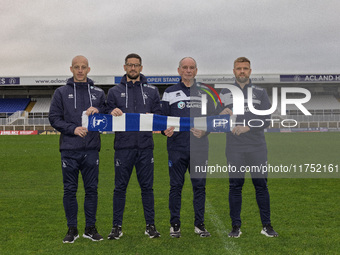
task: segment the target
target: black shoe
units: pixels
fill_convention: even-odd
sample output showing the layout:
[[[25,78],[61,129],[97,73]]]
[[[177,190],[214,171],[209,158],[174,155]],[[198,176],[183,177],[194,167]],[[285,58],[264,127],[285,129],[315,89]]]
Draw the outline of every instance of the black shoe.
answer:
[[[108,236],[108,238],[109,240],[118,239],[122,236],[123,236],[122,227],[117,225],[116,225],[114,226],[113,227],[111,232]]]
[[[156,229],[154,224],[147,224],[146,227],[145,234],[149,236],[151,238],[155,238],[160,237],[160,234]]]
[[[63,243],[74,243],[74,241],[78,238],[79,238],[77,227],[69,227],[68,231],[64,239],[63,238]]]
[[[83,235],[84,238],[87,238],[93,241],[99,241],[103,240],[103,238],[98,232],[95,226],[94,225],[92,226],[86,227],[85,229],[85,233]]]
[[[195,233],[200,235],[200,237],[207,237],[211,236],[209,232],[205,229],[205,225],[202,223],[200,224],[194,227],[196,228],[194,229]]]
[[[263,234],[267,236],[268,237],[278,237],[278,233],[275,231],[274,230],[272,226],[270,225],[272,224],[265,224],[264,226],[263,224],[263,229],[261,230],[261,234]]]
[[[170,236],[176,238],[177,238],[181,237],[180,226],[179,224],[171,224],[170,231]]]
[[[240,229],[240,228],[241,227],[236,225],[232,227],[232,231],[228,234],[228,237],[237,238],[239,238],[242,233]]]

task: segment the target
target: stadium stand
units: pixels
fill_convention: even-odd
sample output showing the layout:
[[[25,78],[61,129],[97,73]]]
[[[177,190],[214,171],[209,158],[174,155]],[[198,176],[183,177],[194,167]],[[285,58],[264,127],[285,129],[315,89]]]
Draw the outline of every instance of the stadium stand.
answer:
[[[332,95],[312,95],[312,96],[309,102],[303,104],[304,107],[314,114],[325,114],[333,112],[339,112],[340,110],[340,103],[336,97]],[[287,104],[286,109],[288,114],[291,115],[298,115],[303,114],[296,106],[295,104]],[[277,111],[275,113],[280,116],[281,108],[281,101],[282,100],[278,99]],[[269,101],[273,102],[271,96]],[[289,97],[290,100],[293,97]]]
[[[330,128],[334,130],[340,130],[340,103],[335,95],[324,95],[312,94],[311,99],[307,103],[303,103],[303,107],[305,107],[312,115],[306,115],[294,104],[286,104],[286,115],[282,115],[281,108],[281,100],[278,96],[277,108],[271,116],[272,119],[276,119],[282,121],[284,119],[286,124],[290,124],[288,120],[296,120],[298,128]],[[273,128],[286,128],[281,124],[274,123]],[[302,98],[292,95],[287,96],[288,99],[298,98]],[[270,97],[270,101],[273,102],[271,95]],[[295,122],[290,122],[293,124]]]
[[[331,110],[340,109],[340,104],[339,102],[334,96],[330,95],[313,95],[310,101],[304,104],[305,107],[309,110]],[[297,110],[296,106],[294,105],[287,105],[287,110]]]
[[[13,113],[19,111],[24,111],[30,102],[32,100],[29,98],[16,98],[12,99],[8,98],[3,98],[1,99],[0,100],[0,112],[3,113]]]
[[[51,98],[36,98],[32,100],[35,100],[36,102],[34,106],[30,112],[33,113],[48,113],[49,111],[51,100]]]
[[[271,114],[271,118],[276,120],[272,128],[286,128],[288,120],[292,120],[293,124],[297,122],[296,128],[325,128],[331,131],[340,131],[340,75],[298,75],[264,74],[259,76],[256,84],[265,89],[270,97],[273,95],[273,88],[277,88],[278,104],[275,111]],[[53,130],[48,119],[48,113],[52,97],[55,89],[63,85],[67,77],[61,76],[46,76],[41,84],[42,77],[26,76],[18,77],[19,84],[14,84],[6,83],[8,79],[3,77],[4,83],[0,84],[0,130]],[[312,115],[306,115],[293,104],[287,104],[286,113],[282,114],[280,101],[282,88],[303,88],[309,90],[312,96],[309,102],[302,104]],[[233,74],[228,75],[209,75],[197,76],[200,80],[213,86],[219,83],[223,84],[233,82]],[[119,76],[109,76],[94,77],[96,81],[96,85],[103,89],[106,93],[112,86],[120,81]],[[166,88],[176,82],[172,79],[168,81],[169,76],[157,76],[158,83],[151,79],[149,83],[158,86],[161,95]],[[300,98],[304,96],[301,92],[288,92],[287,99]],[[310,76],[319,78],[314,81],[306,82],[305,78]],[[23,106],[18,106],[21,100],[25,101]],[[324,77],[330,77],[333,79],[324,79]]]
[[[24,111],[28,105],[31,101],[31,99],[29,98],[0,98],[0,117],[5,117],[9,116],[14,113],[20,111]]]
[[[35,101],[31,101],[26,108],[25,111],[30,112],[33,108],[36,102]]]

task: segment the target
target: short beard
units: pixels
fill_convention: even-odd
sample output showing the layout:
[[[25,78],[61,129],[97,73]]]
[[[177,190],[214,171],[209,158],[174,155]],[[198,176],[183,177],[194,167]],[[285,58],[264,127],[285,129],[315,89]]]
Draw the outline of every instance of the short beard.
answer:
[[[133,75],[127,74],[127,77],[132,80],[135,80],[141,75],[137,73],[138,74]]]
[[[249,77],[244,77],[240,78],[242,77],[237,77],[236,79],[238,82],[244,84],[242,83],[247,83],[249,79]]]

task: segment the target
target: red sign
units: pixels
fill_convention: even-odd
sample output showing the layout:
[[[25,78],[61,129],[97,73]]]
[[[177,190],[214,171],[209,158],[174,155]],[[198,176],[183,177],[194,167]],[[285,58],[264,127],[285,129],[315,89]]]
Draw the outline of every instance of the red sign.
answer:
[[[0,135],[37,135],[38,133],[38,131],[36,130],[20,131],[16,131],[12,130],[10,131],[0,131]]]

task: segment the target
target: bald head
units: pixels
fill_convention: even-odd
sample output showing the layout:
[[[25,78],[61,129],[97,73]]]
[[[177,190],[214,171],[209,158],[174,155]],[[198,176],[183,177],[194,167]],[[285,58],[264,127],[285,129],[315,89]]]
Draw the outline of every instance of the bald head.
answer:
[[[75,63],[79,62],[83,62],[87,64],[88,67],[89,63],[88,65],[88,59],[85,57],[81,55],[77,55],[79,56],[75,56],[72,60],[72,67]]]
[[[87,75],[90,71],[90,66],[89,68],[88,59],[85,57],[80,55],[75,57],[72,60],[72,65],[70,68],[70,69],[73,74],[74,83],[75,82],[86,82],[87,80]]]

